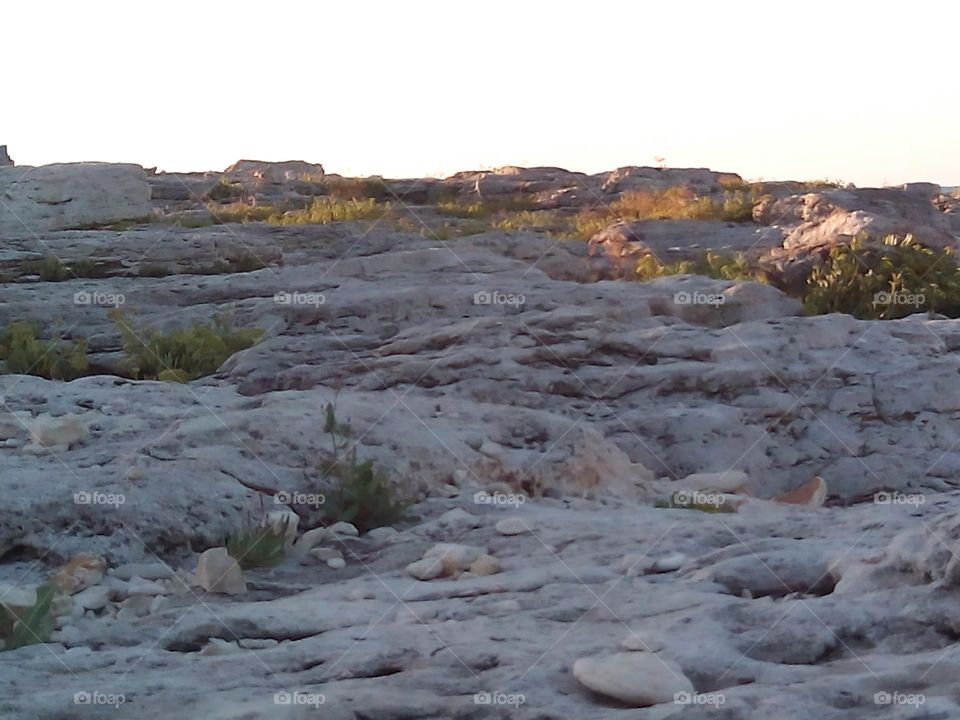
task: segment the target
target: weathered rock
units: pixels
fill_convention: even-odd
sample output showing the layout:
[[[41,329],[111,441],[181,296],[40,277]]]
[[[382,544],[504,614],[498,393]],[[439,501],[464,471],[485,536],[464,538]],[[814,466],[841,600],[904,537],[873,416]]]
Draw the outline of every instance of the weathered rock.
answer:
[[[229,556],[226,548],[220,547],[206,550],[199,558],[195,578],[198,585],[208,592],[228,594],[243,594],[247,590],[242,571],[235,559]]]
[[[0,145],[0,167],[7,166],[13,166],[15,163],[8,154],[8,150],[6,145]]]
[[[673,702],[677,693],[692,693],[694,689],[692,684],[675,663],[652,654],[631,652],[615,654],[599,658],[581,658],[573,664],[573,676],[587,688],[606,697],[614,699],[632,707],[644,707],[664,703]]]
[[[531,532],[531,528],[527,520],[521,517],[514,516],[514,517],[505,518],[497,522],[495,527],[496,531],[502,535],[511,536]]]
[[[103,557],[92,553],[78,553],[51,578],[51,582],[64,592],[69,594],[73,594],[97,584],[103,579],[107,564]]]
[[[0,210],[0,232],[6,237],[32,237],[35,233],[110,224],[122,220],[142,218],[151,214],[150,189],[142,168],[136,165],[96,163],[51,164],[38,167],[0,167],[0,192],[6,199]]]

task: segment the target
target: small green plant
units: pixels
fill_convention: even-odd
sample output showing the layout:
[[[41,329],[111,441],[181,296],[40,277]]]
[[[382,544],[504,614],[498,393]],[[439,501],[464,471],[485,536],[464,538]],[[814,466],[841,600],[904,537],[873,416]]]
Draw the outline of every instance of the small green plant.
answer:
[[[225,318],[217,315],[210,324],[196,323],[191,327],[165,333],[148,327],[136,332],[127,321],[122,312],[112,310],[111,315],[120,330],[123,348],[127,355],[124,365],[138,379],[160,380],[186,382],[215,372],[234,353],[252,346],[262,338],[264,332],[258,328],[232,328]]]
[[[0,342],[0,359],[4,360],[8,372],[33,375],[54,380],[73,380],[83,375],[88,367],[86,352],[87,347],[84,339],[70,343],[58,338],[47,341],[39,339],[37,327],[30,323],[18,321],[8,325]]]
[[[8,651],[33,644],[47,642],[54,628],[54,620],[52,614],[52,604],[56,591],[55,585],[47,583],[38,587],[36,591],[36,600],[32,606],[21,611],[15,612],[0,604],[0,637],[4,642],[3,650]]]
[[[391,524],[402,518],[407,505],[394,499],[392,489],[384,474],[376,469],[371,460],[360,461],[357,456],[357,444],[353,443],[347,452],[347,446],[352,432],[350,426],[337,421],[334,404],[326,405],[324,431],[330,436],[334,459],[320,470],[323,476],[335,478],[335,487],[325,495],[324,513],[327,520],[351,522],[362,532],[373,528]]]
[[[256,527],[244,529],[239,531],[228,538],[226,544],[228,554],[244,569],[273,566],[282,561],[285,555],[287,534],[290,522],[289,517],[285,517],[276,523],[264,523]]]
[[[940,251],[921,246],[911,235],[904,237],[886,236],[881,244],[871,244],[866,236],[857,237],[851,244],[833,248],[826,262],[813,268],[808,278],[804,301],[806,311],[810,314],[840,312],[864,319],[895,319],[926,310],[941,313],[951,317],[960,317],[960,274],[955,253],[950,248]]]
[[[48,256],[36,261],[27,261],[22,264],[22,270],[24,274],[38,275],[42,281],[51,282],[59,282],[67,279],[70,274],[70,270],[58,257]]]

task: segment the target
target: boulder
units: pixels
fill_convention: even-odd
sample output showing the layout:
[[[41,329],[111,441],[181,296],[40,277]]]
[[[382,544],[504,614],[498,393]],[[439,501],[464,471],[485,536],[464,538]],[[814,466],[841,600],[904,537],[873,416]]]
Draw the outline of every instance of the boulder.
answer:
[[[143,218],[151,214],[151,191],[142,167],[131,164],[87,163],[71,163],[40,166],[0,167],[0,196],[5,197],[0,209],[0,234],[6,238],[31,237],[40,232],[108,225],[117,221]]]
[[[690,695],[694,690],[693,684],[676,664],[652,653],[626,652],[599,658],[590,657],[578,659],[573,666],[573,676],[585,687],[601,695],[614,699],[632,707],[646,707],[663,703],[673,703],[678,694]]]
[[[195,578],[197,583],[208,592],[228,594],[241,594],[246,592],[246,586],[243,576],[242,570],[236,560],[229,555],[225,547],[207,549],[199,558]]]

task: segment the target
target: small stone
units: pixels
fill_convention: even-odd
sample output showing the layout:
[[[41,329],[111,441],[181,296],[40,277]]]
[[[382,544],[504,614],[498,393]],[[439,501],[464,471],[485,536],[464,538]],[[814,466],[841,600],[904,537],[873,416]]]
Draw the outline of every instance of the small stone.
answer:
[[[372,591],[362,588],[355,588],[348,593],[347,598],[349,600],[356,601],[372,599],[375,599],[376,595]]]
[[[482,523],[481,519],[474,515],[460,508],[454,508],[444,513],[438,517],[436,521],[441,527],[452,528],[472,528],[479,527]]]
[[[385,527],[374,528],[368,531],[365,536],[370,540],[377,542],[395,542],[397,537],[400,535],[399,531],[392,527],[388,526],[383,526]]]
[[[683,553],[673,553],[657,560],[651,565],[650,570],[653,573],[660,573],[673,572],[680,569],[688,558]]]
[[[210,638],[207,644],[200,650],[200,654],[204,656],[218,656],[238,653],[241,649],[237,643],[228,641],[218,638]]]
[[[442,497],[454,498],[460,495],[460,489],[456,486],[452,484],[443,484],[437,490],[437,494]]]
[[[128,595],[148,595],[152,596],[157,595],[167,594],[170,590],[160,583],[153,581],[149,581],[139,577],[134,577],[129,582],[126,589]]]
[[[240,594],[246,592],[246,587],[241,568],[234,558],[230,557],[225,547],[207,549],[200,557],[198,561],[198,566],[195,576],[196,582],[207,591],[228,594]]]
[[[99,610],[104,608],[109,603],[110,597],[110,588],[103,585],[99,585],[89,587],[72,597],[77,607],[83,610]]]
[[[443,565],[444,574],[453,575],[469,568],[473,562],[486,552],[485,548],[453,543],[438,543],[425,552],[424,559],[437,557]]]
[[[147,580],[166,580],[174,577],[174,570],[166,564],[158,562],[152,563],[130,563],[119,566],[110,572],[111,576],[124,580],[129,580],[135,576]]]
[[[427,581],[440,577],[444,572],[444,568],[442,560],[438,557],[429,557],[413,562],[406,566],[406,572],[410,575],[420,580]]]
[[[342,521],[333,524],[329,529],[329,531],[337,535],[356,537],[360,534],[358,530],[352,523]]]
[[[331,558],[326,561],[327,566],[333,569],[343,569],[346,565],[346,561],[341,557],[334,557],[336,558]]]
[[[135,595],[128,598],[120,603],[121,612],[131,613],[133,617],[143,617],[150,614],[151,606],[153,601],[153,597],[148,595]]]
[[[145,473],[143,469],[139,466],[132,466],[126,473],[126,478],[132,482],[137,482],[143,479]]]
[[[329,533],[327,529],[323,527],[318,527],[305,532],[297,541],[293,547],[294,553],[300,557],[305,557],[308,552],[317,545],[325,540]]]
[[[775,502],[798,505],[810,508],[817,508],[823,505],[828,493],[827,485],[824,479],[816,475],[813,479],[793,490],[773,498]]]
[[[504,448],[496,442],[490,441],[485,441],[478,449],[479,453],[494,459],[499,459],[503,457],[504,453]]]
[[[582,685],[599,694],[619,701],[631,707],[646,707],[662,703],[672,703],[676,693],[694,693],[693,684],[675,663],[650,653],[629,652],[615,654],[600,658],[580,658],[573,664],[573,675]]]
[[[642,631],[630,631],[621,642],[621,646],[624,650],[639,652],[657,652],[663,649],[664,646],[661,640],[651,637],[646,633]]]
[[[494,557],[487,554],[481,554],[469,567],[469,572],[476,576],[486,576],[496,574],[500,572],[500,562]]]
[[[106,560],[101,556],[90,553],[78,553],[62,568],[51,578],[51,582],[63,591],[69,594],[73,594],[99,583],[103,578],[106,568]]]
[[[332,559],[342,558],[342,554],[337,550],[333,548],[323,547],[318,547],[311,549],[309,553],[311,557],[321,561],[326,562]]]
[[[165,595],[155,595],[152,600],[149,611],[149,614],[154,614],[164,609],[169,603],[169,601]]]
[[[525,519],[517,516],[512,516],[500,520],[495,527],[496,531],[502,535],[509,536],[517,535],[531,532],[531,528]]]

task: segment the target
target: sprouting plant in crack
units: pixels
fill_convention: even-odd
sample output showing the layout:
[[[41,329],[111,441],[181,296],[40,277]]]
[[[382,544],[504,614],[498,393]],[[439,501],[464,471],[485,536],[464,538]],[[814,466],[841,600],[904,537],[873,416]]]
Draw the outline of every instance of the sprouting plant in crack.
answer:
[[[228,538],[226,544],[228,554],[244,569],[273,566],[282,561],[285,555],[287,536],[291,520],[288,516],[274,523],[266,522],[255,527],[239,530]]]
[[[324,432],[329,435],[332,448],[332,459],[320,467],[321,476],[333,479],[333,487],[326,495],[324,514],[326,520],[352,522],[362,533],[373,528],[392,524],[402,518],[406,509],[406,504],[394,498],[394,491],[385,474],[380,470],[376,469],[372,460],[359,460],[357,452],[357,443],[350,440],[352,433],[350,425],[337,421],[334,403],[328,403],[325,409],[325,419]]]

